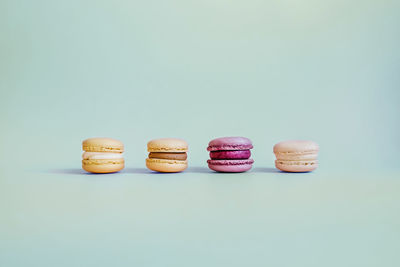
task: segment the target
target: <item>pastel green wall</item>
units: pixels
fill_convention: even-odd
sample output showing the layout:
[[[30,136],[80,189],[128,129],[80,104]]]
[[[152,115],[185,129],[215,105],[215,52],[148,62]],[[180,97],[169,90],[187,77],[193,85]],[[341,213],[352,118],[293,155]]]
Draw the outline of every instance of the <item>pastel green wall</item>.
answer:
[[[190,143],[190,164],[203,167],[207,158],[206,145],[210,139],[222,136],[241,135],[253,139],[255,164],[260,167],[273,167],[272,145],[281,140],[299,138],[316,140],[321,146],[321,170],[341,166],[345,169],[355,167],[377,168],[398,167],[400,98],[400,1],[394,1],[223,1],[217,0],[193,1],[12,1],[0,1],[0,117],[1,123],[0,154],[1,164],[13,164],[25,159],[23,165],[29,168],[35,164],[41,168],[80,167],[81,140],[94,136],[107,136],[121,139],[126,145],[126,158],[130,166],[143,168],[147,140],[160,137],[182,137]],[[20,154],[29,150],[28,159]]]
[[[185,266],[196,267],[275,266],[290,267],[371,266],[398,267],[400,244],[400,187],[398,158],[400,129],[400,1],[378,0],[335,1],[331,0],[228,1],[214,0],[193,1],[77,0],[0,0],[0,267],[53,266]],[[210,139],[228,135],[242,135],[253,139],[255,166],[253,171],[241,174],[217,174],[206,169],[206,146]],[[94,136],[110,136],[125,142],[127,167],[124,172],[110,175],[85,175],[81,169],[81,140]],[[145,171],[146,143],[154,137],[184,137],[190,144],[190,166],[198,166],[180,174],[165,175]],[[313,139],[321,145],[320,166],[316,172],[296,175],[272,171],[273,163],[272,146],[279,141],[293,138]]]

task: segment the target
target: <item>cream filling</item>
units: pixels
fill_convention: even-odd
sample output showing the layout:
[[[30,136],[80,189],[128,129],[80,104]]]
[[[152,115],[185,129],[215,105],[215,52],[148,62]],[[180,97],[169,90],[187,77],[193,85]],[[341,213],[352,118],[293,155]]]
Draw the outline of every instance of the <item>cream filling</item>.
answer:
[[[122,159],[123,157],[123,153],[119,153],[103,152],[85,152],[82,154],[82,158],[85,160],[98,159]]]

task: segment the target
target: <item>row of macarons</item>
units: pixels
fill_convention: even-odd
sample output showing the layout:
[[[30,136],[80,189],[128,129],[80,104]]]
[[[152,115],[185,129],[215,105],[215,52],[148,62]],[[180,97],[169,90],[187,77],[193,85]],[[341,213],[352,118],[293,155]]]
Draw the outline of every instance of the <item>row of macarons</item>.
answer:
[[[251,150],[253,145],[250,139],[243,137],[222,137],[211,140],[208,145],[207,150],[210,154],[210,158],[207,162],[210,169],[219,172],[224,172],[235,173],[249,171],[252,167],[254,161],[251,157]],[[123,159],[124,146],[121,141],[110,138],[90,138],[83,141],[82,146],[84,152],[82,156],[82,168],[87,171],[93,173],[111,173],[121,171],[124,167],[124,157]],[[147,144],[147,149],[149,153],[146,163],[147,168],[153,171],[170,173],[184,171],[188,165],[187,156],[188,148],[188,144],[185,140],[172,138],[162,138],[149,141]],[[296,140],[279,142],[274,146],[273,151],[276,157],[275,165],[279,170],[287,172],[309,172],[315,170],[318,166],[317,156],[318,156],[319,147],[314,141]]]

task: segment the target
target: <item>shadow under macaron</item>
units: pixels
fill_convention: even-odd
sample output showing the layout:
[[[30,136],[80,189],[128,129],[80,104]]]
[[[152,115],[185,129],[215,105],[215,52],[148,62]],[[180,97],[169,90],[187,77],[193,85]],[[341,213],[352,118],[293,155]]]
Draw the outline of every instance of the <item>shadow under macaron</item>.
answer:
[[[146,168],[126,168],[118,172],[106,173],[93,173],[87,172],[81,168],[59,169],[51,169],[44,172],[54,174],[75,175],[99,175],[122,174],[140,174],[157,175],[161,175],[165,174],[170,175],[174,174],[191,173],[217,174],[224,174],[230,172],[217,172],[212,170],[207,167],[188,167],[187,169],[181,172],[173,172],[169,173],[165,172],[158,172],[150,170]],[[311,172],[287,172],[279,170],[275,168],[260,167],[256,167],[246,172],[241,173],[263,173],[286,174],[302,174],[313,173]]]
[[[212,173],[214,172],[205,167],[188,167],[187,169],[181,172],[159,172],[150,170],[146,168],[127,168],[122,171],[122,172],[140,174],[154,174],[158,175],[167,174],[171,175],[172,174],[193,173]]]
[[[122,170],[118,172],[106,173],[91,173],[84,170],[80,168],[60,169],[53,169],[47,170],[44,172],[53,174],[82,175],[96,175],[119,174],[138,174],[161,175],[166,174],[168,175],[184,173],[208,173],[208,174],[216,172],[214,172],[205,167],[190,167],[185,170],[181,172],[170,172],[172,173],[164,172],[158,172],[150,170],[146,168],[125,168]]]
[[[55,169],[47,170],[46,173],[70,175],[98,175],[115,174],[120,172],[106,173],[91,173],[86,171],[82,169],[74,168],[70,168],[72,169]]]

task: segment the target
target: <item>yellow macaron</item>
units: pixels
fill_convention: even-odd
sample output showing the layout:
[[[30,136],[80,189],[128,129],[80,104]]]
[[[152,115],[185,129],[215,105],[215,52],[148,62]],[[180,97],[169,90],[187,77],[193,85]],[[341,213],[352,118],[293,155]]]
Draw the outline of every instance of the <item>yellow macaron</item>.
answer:
[[[156,139],[148,142],[147,147],[148,152],[150,152],[148,157],[146,160],[146,164],[147,168],[154,171],[163,172],[180,172],[186,169],[188,164],[187,161],[187,156],[188,146],[187,142],[181,139],[169,138],[163,138],[161,139]]]
[[[124,146],[122,142],[114,139],[108,138],[90,138],[82,141],[82,147],[84,151],[82,155],[82,168],[86,171],[94,173],[111,173],[121,171],[124,167],[124,157],[123,159]]]

